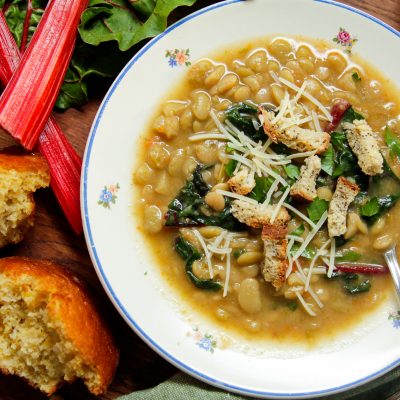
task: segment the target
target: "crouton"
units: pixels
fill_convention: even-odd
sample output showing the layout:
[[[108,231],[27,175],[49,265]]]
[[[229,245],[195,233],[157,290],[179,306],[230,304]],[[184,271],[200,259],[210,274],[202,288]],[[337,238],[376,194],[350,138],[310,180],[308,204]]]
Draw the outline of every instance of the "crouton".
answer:
[[[328,217],[328,228],[329,236],[332,237],[339,236],[345,234],[347,227],[346,223],[348,208],[351,203],[360,191],[359,187],[355,184],[343,177],[339,177],[336,188],[329,206]]]
[[[39,188],[49,186],[50,180],[50,175],[48,166],[44,158],[39,154],[26,154],[13,148],[3,149],[0,156],[0,248],[6,245],[18,243],[22,240],[26,233],[34,224],[34,219],[35,203],[32,194]]]
[[[255,179],[254,178],[254,174],[251,174],[249,169],[247,167],[243,166],[236,175],[229,179],[228,183],[232,191],[238,194],[242,195],[246,195],[250,193],[256,185]]]
[[[287,231],[283,230],[271,230],[270,227],[264,227],[262,233],[262,237],[264,244],[264,259],[261,267],[261,271],[265,281],[267,282],[271,282],[274,287],[278,290],[281,288],[285,281],[286,273],[288,266],[287,256],[286,253],[288,243],[286,237]]]
[[[325,132],[318,132],[309,129],[305,129],[295,125],[285,128],[284,127],[285,119],[283,118],[273,125],[272,121],[275,116],[273,112],[261,109],[264,131],[271,139],[275,143],[282,143],[290,148],[301,152],[314,151],[318,154],[323,154],[327,149],[330,142],[330,135]]]
[[[111,382],[119,359],[119,352],[108,328],[101,317],[94,301],[79,278],[67,269],[48,261],[16,257],[0,259],[0,320],[1,324],[0,339],[0,368],[3,373],[19,375],[32,385],[50,396],[65,382],[72,382],[77,379],[82,379],[90,391],[97,395],[104,393]]]
[[[255,204],[249,203],[243,200],[233,200],[231,207],[231,211],[234,217],[243,223],[251,227],[256,228],[261,228],[265,225],[284,226],[286,225],[290,218],[290,217],[287,211],[284,207],[281,207],[273,223],[271,225],[271,218],[276,208],[272,205],[264,206],[261,204]]]
[[[371,128],[365,120],[354,120],[353,123],[344,123],[343,125],[349,145],[354,153],[357,157],[359,166],[364,173],[371,176],[383,173],[383,158],[380,152],[378,142]]]
[[[290,195],[298,200],[302,200],[311,201],[317,196],[316,187],[316,180],[321,170],[321,161],[318,156],[314,155],[306,159],[304,165],[301,166],[299,178],[291,188]]]

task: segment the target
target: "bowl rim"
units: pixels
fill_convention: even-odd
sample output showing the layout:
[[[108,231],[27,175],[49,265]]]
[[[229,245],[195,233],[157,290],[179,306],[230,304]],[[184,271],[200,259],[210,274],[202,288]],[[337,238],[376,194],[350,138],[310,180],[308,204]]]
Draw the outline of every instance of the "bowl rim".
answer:
[[[327,389],[300,393],[280,393],[249,389],[227,383],[207,375],[191,367],[184,362],[179,360],[156,343],[140,326],[130,315],[118,297],[109,281],[99,258],[94,241],[90,221],[88,215],[88,192],[87,188],[88,180],[88,168],[90,161],[92,147],[100,121],[110,98],[127,73],[140,58],[165,36],[183,24],[201,15],[219,8],[246,1],[247,0],[226,0],[208,6],[192,13],[171,25],[162,33],[155,37],[139,50],[125,66],[114,81],[103,99],[95,116],[87,141],[84,154],[81,178],[81,210],[85,239],[91,260],[100,281],[109,298],[119,313],[132,330],[148,345],[163,358],[182,371],[208,384],[233,392],[254,397],[266,397],[279,399],[284,398],[290,399],[315,397],[334,394],[365,384],[385,374],[400,365],[400,358],[383,368],[369,375],[349,383]],[[400,38],[400,32],[382,20],[352,6],[332,0],[307,0],[311,2],[322,3],[336,7],[342,8],[359,15],[379,25]]]

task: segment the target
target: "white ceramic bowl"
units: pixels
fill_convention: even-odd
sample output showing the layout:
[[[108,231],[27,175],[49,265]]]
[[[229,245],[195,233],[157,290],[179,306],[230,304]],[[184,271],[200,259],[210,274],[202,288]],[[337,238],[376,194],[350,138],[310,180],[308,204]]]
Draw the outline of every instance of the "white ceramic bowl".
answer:
[[[250,39],[274,34],[289,35],[301,35],[329,40],[337,36],[340,26],[358,39],[353,51],[376,66],[399,87],[400,71],[396,57],[400,52],[400,40],[398,32],[371,16],[343,4],[322,0],[255,0],[249,1],[229,0],[201,10],[181,20],[142,48],[127,65],[115,81],[101,105],[93,125],[86,149],[82,183],[82,210],[87,244],[100,280],[116,308],[135,332],[163,357],[182,370],[204,381],[227,390],[258,397],[283,398],[308,398],[342,391],[374,379],[400,364],[400,322],[400,317],[393,303],[389,302],[354,330],[337,337],[332,343],[309,350],[299,347],[256,345],[237,340],[233,346],[222,350],[220,345],[224,342],[217,328],[189,309],[184,318],[178,295],[162,281],[159,270],[136,228],[137,222],[132,215],[132,175],[139,136],[145,129],[155,108],[171,87],[178,83],[186,72],[185,66],[171,67],[166,56],[166,49],[189,49],[192,62],[218,49]]]

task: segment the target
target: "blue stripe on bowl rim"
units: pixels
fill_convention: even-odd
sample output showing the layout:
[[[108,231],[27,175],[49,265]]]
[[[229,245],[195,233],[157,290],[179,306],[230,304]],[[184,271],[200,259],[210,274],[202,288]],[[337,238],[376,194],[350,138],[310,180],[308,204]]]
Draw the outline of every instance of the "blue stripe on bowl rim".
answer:
[[[81,204],[82,218],[84,222],[84,231],[89,253],[101,282],[110,299],[121,315],[131,328],[154,350],[165,359],[181,370],[205,382],[223,389],[245,395],[260,397],[286,398],[290,399],[299,398],[308,398],[337,393],[366,383],[381,376],[400,365],[400,358],[384,368],[353,382],[328,389],[310,392],[298,393],[277,393],[247,389],[239,386],[229,384],[202,373],[179,360],[159,346],[139,325],[130,315],[118,298],[106,276],[97,252],[92,233],[88,212],[87,190],[88,170],[92,147],[100,121],[108,102],[116,89],[126,74],[138,60],[160,40],[181,25],[201,15],[219,8],[241,2],[246,0],[226,0],[199,10],[178,21],[148,43],[131,59],[118,76],[107,93],[99,108],[87,142],[83,164],[81,190],[83,197]],[[376,23],[400,38],[400,32],[379,19],[351,6],[331,0],[312,0],[312,1],[342,8],[366,18]]]

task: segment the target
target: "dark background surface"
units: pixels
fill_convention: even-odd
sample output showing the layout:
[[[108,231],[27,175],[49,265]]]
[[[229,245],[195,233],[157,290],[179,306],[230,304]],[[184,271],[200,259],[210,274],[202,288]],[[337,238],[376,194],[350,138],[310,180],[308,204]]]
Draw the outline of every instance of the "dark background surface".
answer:
[[[100,302],[102,312],[110,322],[121,350],[121,360],[114,380],[108,391],[101,399],[113,399],[121,395],[153,386],[172,376],[177,370],[154,352],[132,332],[112,306],[102,289],[90,260],[83,237],[78,238],[73,235],[63,217],[51,190],[42,190],[36,195],[37,205],[36,223],[28,238],[18,245],[7,249],[0,250],[0,257],[15,255],[51,259],[72,269],[86,280]],[[58,114],[57,118],[63,130],[80,155],[83,155],[86,140],[92,122],[101,100],[99,99],[90,103],[81,110],[70,110],[63,114]],[[347,0],[342,2],[356,7],[378,17],[398,30],[400,29],[400,0]],[[48,398],[37,391],[32,389],[20,379],[0,375],[0,400],[37,400]],[[77,382],[60,389],[57,394],[64,399],[94,399],[95,397],[88,392],[82,383]],[[198,9],[217,2],[209,0],[198,0],[195,6],[178,8],[171,17],[172,22]],[[0,148],[11,143],[5,135],[0,132]],[[400,394],[391,398],[399,400]],[[369,396],[365,400],[373,400]]]

